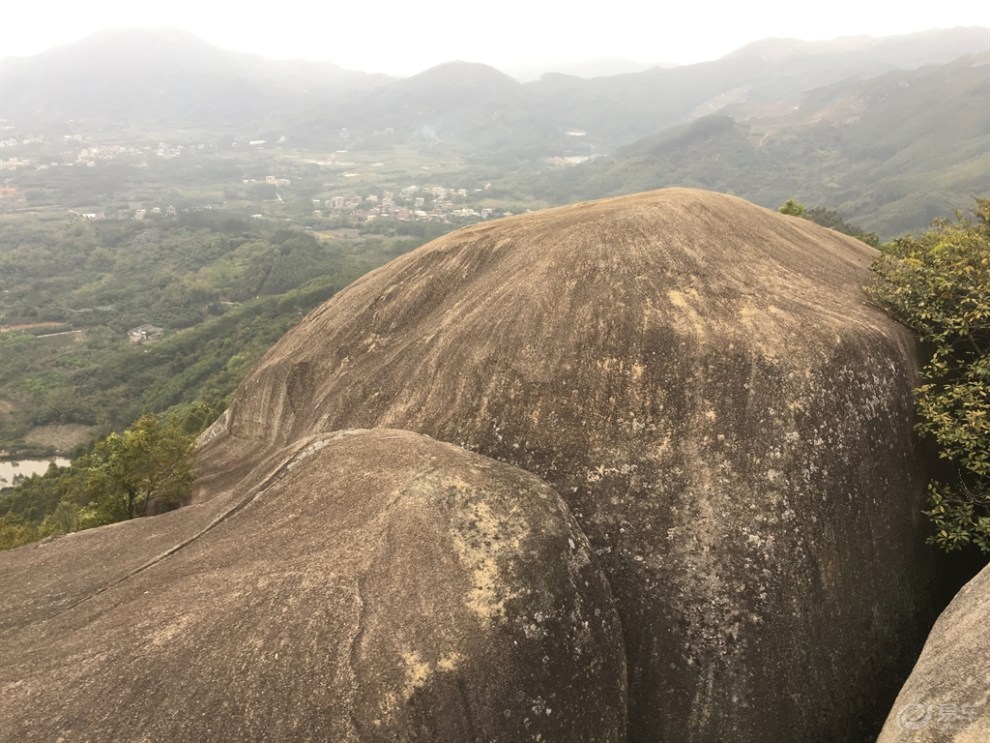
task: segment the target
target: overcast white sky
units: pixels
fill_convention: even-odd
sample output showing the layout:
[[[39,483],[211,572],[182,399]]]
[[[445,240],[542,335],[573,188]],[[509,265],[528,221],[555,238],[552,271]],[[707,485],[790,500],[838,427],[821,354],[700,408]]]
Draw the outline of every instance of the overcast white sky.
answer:
[[[990,26],[990,3],[986,0],[892,3],[887,0],[819,0],[810,4],[784,0],[657,3],[646,0],[608,0],[592,3],[548,3],[537,0],[494,0],[488,3],[453,0],[347,2],[292,0],[256,4],[207,0],[171,0],[149,4],[133,0],[0,0],[0,57],[30,55],[59,44],[77,40],[105,27],[179,27],[219,46],[277,58],[295,58],[330,61],[350,69],[408,75],[454,58],[502,67],[614,57],[646,62],[690,63],[717,58],[753,40],[776,36],[820,40],[855,34],[888,35],[963,25]]]

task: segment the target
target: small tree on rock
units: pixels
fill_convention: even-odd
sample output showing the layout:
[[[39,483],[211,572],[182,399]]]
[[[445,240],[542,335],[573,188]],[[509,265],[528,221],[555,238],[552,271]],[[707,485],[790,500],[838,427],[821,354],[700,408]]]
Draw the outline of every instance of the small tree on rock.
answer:
[[[89,501],[86,522],[108,523],[147,515],[150,508],[154,511],[168,510],[182,504],[188,494],[193,478],[194,437],[184,431],[180,422],[174,416],[163,420],[152,414],[146,414],[122,433],[113,433],[98,442],[83,469],[86,474],[86,491]]]
[[[803,204],[792,198],[785,201],[778,209],[780,213],[791,216],[804,217],[806,210]]]

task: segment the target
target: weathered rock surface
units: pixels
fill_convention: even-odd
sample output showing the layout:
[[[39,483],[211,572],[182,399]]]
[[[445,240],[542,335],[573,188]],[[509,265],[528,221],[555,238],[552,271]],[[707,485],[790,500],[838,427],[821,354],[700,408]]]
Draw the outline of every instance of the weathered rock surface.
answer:
[[[344,432],[304,438],[254,464],[253,486],[162,516],[90,531],[0,554],[0,741],[190,741],[616,741],[625,740],[626,680],[620,625],[597,560],[559,495],[534,475],[407,431]]]
[[[985,743],[990,740],[990,565],[964,586],[938,619],[915,667],[896,700],[877,743]]]
[[[630,682],[630,740],[745,741],[854,740],[875,735],[927,629],[931,567],[920,513],[925,478],[912,436],[913,345],[908,333],[868,304],[861,290],[875,251],[855,240],[725,195],[675,189],[555,209],[459,230],[381,268],[332,298],[281,340],[241,385],[228,411],[203,440],[203,499],[237,481],[245,462],[305,435],[341,428],[391,427],[418,431],[518,465],[552,483],[565,499],[603,562],[623,623]]]

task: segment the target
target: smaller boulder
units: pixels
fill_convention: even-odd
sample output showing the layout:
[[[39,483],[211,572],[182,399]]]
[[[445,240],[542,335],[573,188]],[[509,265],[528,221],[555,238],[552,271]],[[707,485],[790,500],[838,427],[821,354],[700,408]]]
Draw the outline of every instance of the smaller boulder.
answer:
[[[937,621],[910,676],[899,694],[882,730],[878,743],[985,743],[990,740],[990,564],[962,588]]]
[[[31,595],[33,610],[0,638],[0,741],[64,741],[157,740],[175,743],[217,741],[352,741],[389,743],[423,741],[623,741],[626,734],[626,674],[621,630],[608,585],[585,537],[554,489],[522,470],[415,433],[381,430],[317,435],[283,448],[281,464],[261,463],[256,475],[211,503],[227,503],[224,513],[182,509],[186,518],[202,519],[201,528],[180,530],[175,546],[144,540],[145,528],[157,521],[167,534],[172,513],[80,534],[43,545],[49,568],[86,586],[70,604],[12,581],[3,586],[9,600]],[[124,573],[110,577],[86,569],[79,556],[101,551],[111,561],[117,544],[148,545],[144,563],[131,552]],[[26,553],[31,546],[0,555],[0,577]]]

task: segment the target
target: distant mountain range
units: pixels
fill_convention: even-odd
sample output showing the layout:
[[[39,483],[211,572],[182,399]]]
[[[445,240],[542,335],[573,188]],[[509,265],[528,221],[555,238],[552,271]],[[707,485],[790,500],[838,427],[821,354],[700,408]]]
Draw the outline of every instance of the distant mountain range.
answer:
[[[855,222],[889,236],[924,226],[933,217],[973,205],[970,195],[990,194],[990,51],[912,70],[899,70],[864,79],[849,79],[804,92],[773,110],[764,110],[752,99],[729,102],[717,112],[664,129],[617,150],[613,155],[575,168],[543,175],[534,186],[537,194],[567,200],[638,191],[674,185],[697,186],[737,194],[772,207],[793,196],[810,205],[827,205]]]
[[[597,77],[550,73],[526,84],[486,65],[450,62],[405,79],[349,71],[327,63],[274,61],[219,49],[181,31],[108,32],[27,58],[6,59],[0,69],[2,116],[20,132],[113,129],[198,129],[226,137],[279,138],[310,148],[413,146],[432,152],[454,152],[492,163],[542,162],[546,158],[608,158],[532,179],[539,196],[557,201],[638,190],[648,186],[689,185],[726,190],[769,205],[789,196],[834,208],[874,229],[891,232],[967,201],[969,193],[990,191],[990,28],[957,28],[887,38],[849,37],[823,43],[771,38],[750,44],[716,61],[670,68],[658,67]]]
[[[598,58],[586,60],[566,62],[524,65],[501,68],[504,72],[520,82],[533,82],[547,74],[562,74],[582,78],[592,78],[639,72],[656,67],[671,68],[678,66],[670,63],[641,62],[623,58]]]
[[[339,97],[342,93],[386,84],[391,78],[345,70],[329,63],[270,60],[248,54],[221,50],[182,30],[103,31],[76,43],[54,48],[30,57],[5,59],[0,70],[0,84],[3,90],[3,116],[22,129],[151,126],[229,128],[248,131],[280,118],[280,113],[292,114],[312,101]]]

